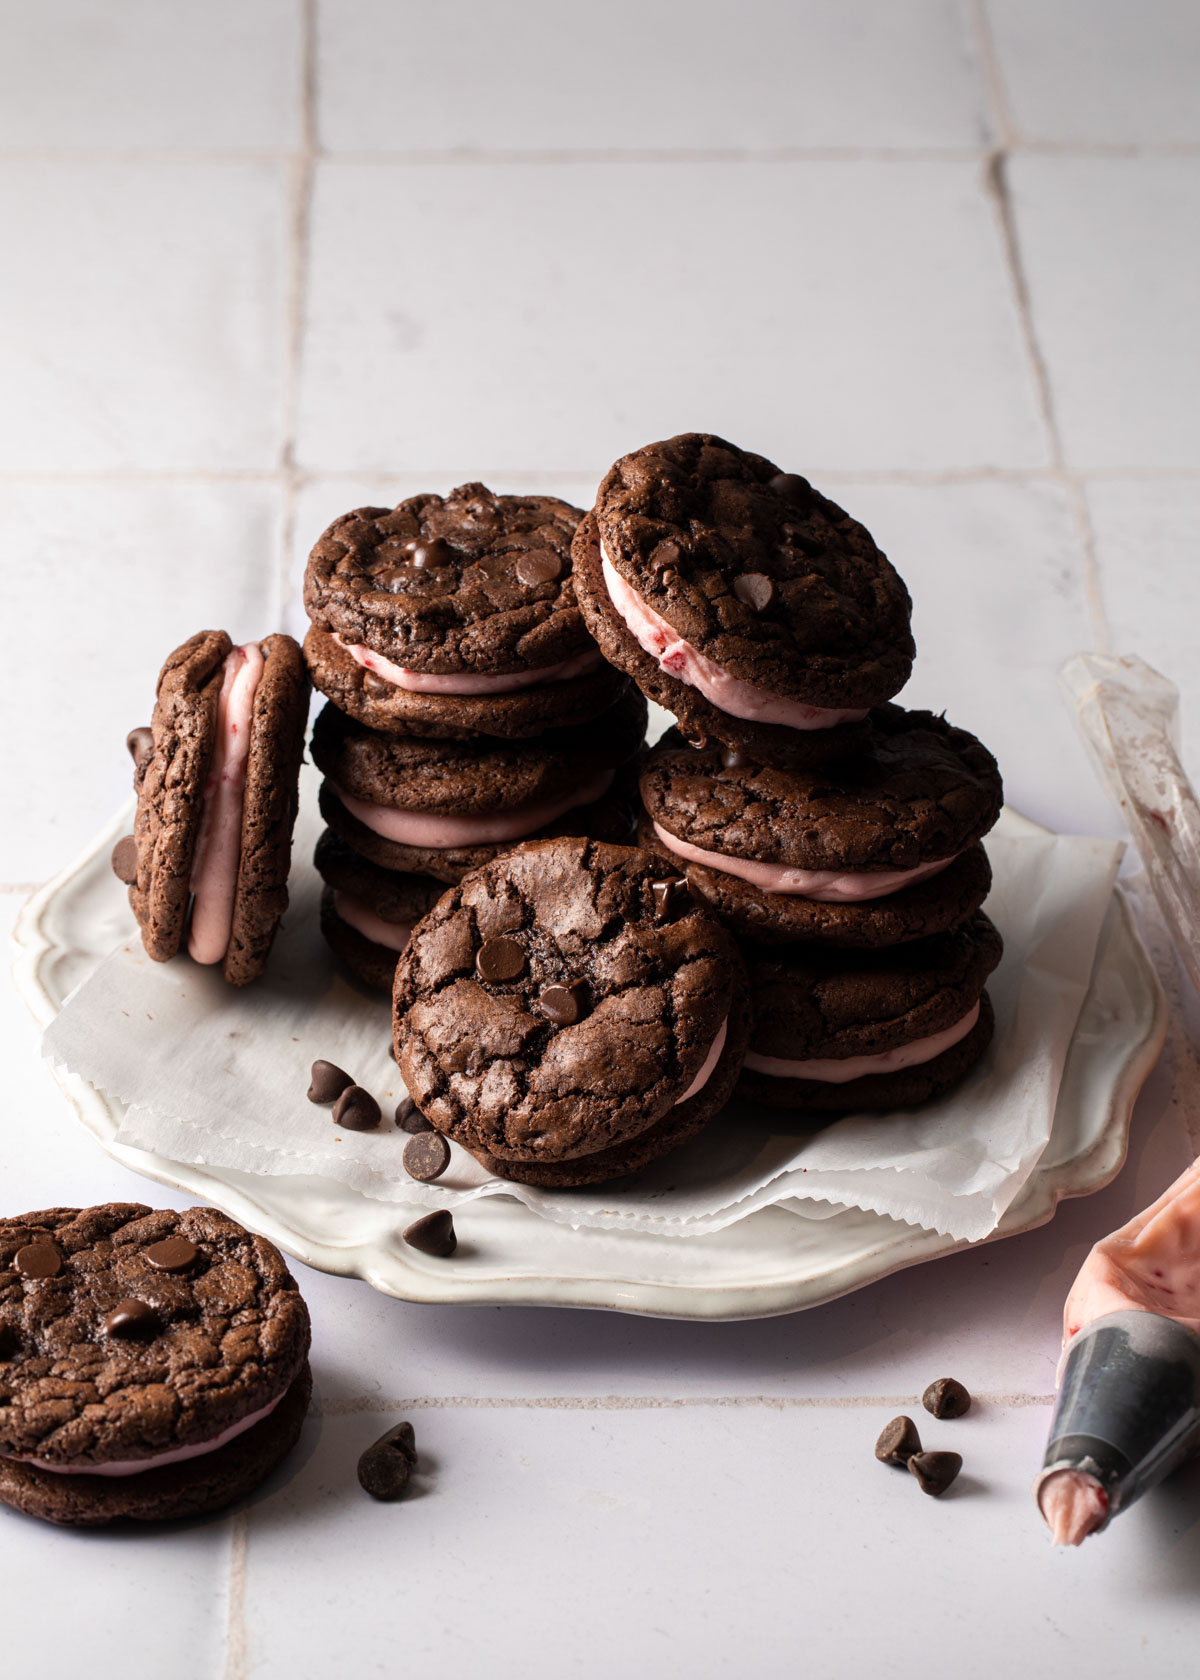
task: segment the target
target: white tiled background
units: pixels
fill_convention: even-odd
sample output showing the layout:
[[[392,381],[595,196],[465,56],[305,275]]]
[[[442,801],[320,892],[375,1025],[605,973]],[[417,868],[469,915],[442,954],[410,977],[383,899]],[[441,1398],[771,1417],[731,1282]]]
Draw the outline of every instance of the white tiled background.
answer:
[[[1140,651],[1182,683],[1186,740],[1200,732],[1195,626],[1200,604],[1200,7],[1187,0],[608,0],[604,6],[474,0],[0,0],[0,527],[5,561],[2,894],[8,920],[29,888],[65,865],[128,789],[123,732],[145,718],[162,654],[204,622],[244,635],[296,622],[301,559],[327,520],[350,505],[476,478],[585,499],[617,453],[678,429],[714,428],[807,474],[865,519],[911,585],[920,658],[908,696],[978,730],[1001,757],[1012,803],[1060,829],[1118,832],[1054,696],[1057,664],[1083,645]],[[1200,1471],[1186,1471],[1076,1555],[1048,1551],[1027,1493],[1045,1432],[1062,1297],[1091,1240],[1151,1198],[1200,1142],[1192,1050],[1180,1025],[1137,1110],[1131,1161],[1114,1185],[1030,1235],[907,1273],[812,1313],[753,1325],[687,1326],[553,1311],[416,1308],[307,1272],[322,1405],[295,1460],[240,1513],[158,1537],[66,1536],[11,1516],[0,1524],[7,1660],[48,1673],[242,1680],[436,1671],[440,1676],[919,1676],[933,1665],[972,1680],[1190,1672],[1199,1631]],[[0,1016],[6,1082],[4,1208],[171,1194],[131,1177],[85,1139],[39,1065],[32,1027],[11,998]],[[961,1483],[937,1504],[871,1460],[877,1428],[939,1374],[956,1374],[983,1397],[970,1420],[926,1431],[967,1456]],[[407,1413],[425,1450],[421,1496],[393,1509],[366,1502],[352,1478],[360,1447]]]

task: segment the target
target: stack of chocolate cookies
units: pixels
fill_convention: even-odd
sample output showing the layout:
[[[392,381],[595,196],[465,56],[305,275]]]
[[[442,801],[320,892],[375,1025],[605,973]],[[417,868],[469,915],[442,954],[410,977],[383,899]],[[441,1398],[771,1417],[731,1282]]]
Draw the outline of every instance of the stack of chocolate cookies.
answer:
[[[573,834],[621,844],[633,838],[637,813],[636,773],[645,735],[647,706],[632,681],[599,656],[575,599],[571,546],[582,512],[555,498],[500,496],[473,482],[443,496],[418,495],[391,509],[365,507],[338,518],[317,542],[307,567],[303,600],[312,624],[303,649],[314,684],[329,698],[311,737],[313,758],[325,777],[319,801],[326,826],[314,858],[324,881],[322,928],[330,945],[362,982],[388,991],[412,926],[461,877],[528,838]]]
[[[863,527],[799,476],[709,434],[687,434],[626,455],[607,475],[574,540],[576,590],[583,615],[605,658],[678,719],[643,764],[640,841],[686,881],[741,941],[750,979],[752,1030],[739,1091],[769,1105],[825,1111],[906,1106],[950,1090],[988,1048],[994,1021],[983,985],[1002,954],[999,935],[980,909],[992,878],[981,840],[999,816],[1003,792],[995,761],[979,740],[940,717],[889,703],[908,678],[915,652],[905,585]]]

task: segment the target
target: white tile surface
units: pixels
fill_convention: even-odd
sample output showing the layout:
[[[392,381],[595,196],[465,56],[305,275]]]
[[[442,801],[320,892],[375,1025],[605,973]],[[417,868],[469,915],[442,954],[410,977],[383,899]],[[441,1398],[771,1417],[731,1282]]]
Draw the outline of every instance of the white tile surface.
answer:
[[[0,384],[20,397],[0,414],[0,461],[11,471],[273,469],[281,449],[287,278],[287,169],[275,164],[37,162],[0,159],[0,222],[6,233],[0,264]]]
[[[1200,457],[1200,408],[1195,401],[1200,365],[1200,158],[1095,159],[1017,156],[1010,173],[1018,231],[1030,288],[1034,323],[1047,363],[1068,466],[1076,468],[1193,468]]]
[[[1200,68],[1200,11],[1187,0],[984,0],[1012,115],[1021,140],[1104,145],[1194,143],[1200,140],[1200,103],[1195,95]]]
[[[65,865],[129,795],[131,770],[123,742],[128,729],[150,720],[157,671],[170,650],[203,627],[225,628],[239,640],[279,628],[280,495],[274,486],[246,484],[8,482],[0,482],[0,543],[8,558],[5,613],[0,618],[0,645],[9,695],[24,697],[0,744],[5,784],[20,791],[21,820],[6,822],[0,832],[0,882],[42,881]],[[39,632],[52,602],[52,642]]]
[[[202,6],[164,5],[158,0],[38,0],[35,6],[4,0],[0,4],[0,146],[26,150],[44,148],[274,148],[295,145],[299,131],[301,9],[296,0],[206,0]]]
[[[1046,458],[997,233],[976,165],[949,162],[662,165],[325,165],[318,177],[312,229],[312,270],[300,427],[301,464],[326,470],[441,473],[458,461],[474,460],[481,475],[552,470],[599,474],[625,449],[683,430],[711,429],[803,469],[1039,466]],[[564,241],[532,246],[533,230],[558,227]]]
[[[973,146],[985,135],[984,99],[974,62],[967,10],[950,0],[755,0],[737,6],[730,0],[611,0],[603,12],[530,0],[517,7],[481,7],[467,0],[398,8],[384,0],[321,0],[321,135],[332,150],[494,150]]]

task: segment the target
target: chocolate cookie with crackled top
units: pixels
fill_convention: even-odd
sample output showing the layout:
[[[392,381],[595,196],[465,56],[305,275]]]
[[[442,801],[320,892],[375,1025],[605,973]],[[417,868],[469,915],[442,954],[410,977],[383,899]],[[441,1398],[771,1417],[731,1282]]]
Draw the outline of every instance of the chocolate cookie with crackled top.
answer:
[[[62,1525],[93,1527],[124,1520],[155,1521],[200,1515],[232,1503],[257,1486],[296,1442],[311,1392],[308,1312],[282,1257],[272,1245],[210,1207],[172,1213],[136,1204],[108,1204],[85,1209],[58,1208],[0,1220],[0,1503]]]
[[[744,970],[733,939],[681,882],[644,851],[571,838],[528,843],[470,874],[418,925],[396,971],[393,1045],[409,1093],[435,1128],[462,1144],[493,1170],[519,1181],[568,1187],[624,1176],[695,1135],[726,1101],[742,1063],[748,1031]]]
[[[602,660],[586,629],[574,593],[570,547],[581,511],[553,497],[500,496],[473,482],[444,497],[426,493],[391,508],[364,507],[338,518],[317,542],[307,566],[303,599],[313,626],[304,645],[314,682],[338,707],[373,729],[456,739],[478,733],[514,739],[595,717],[617,699],[621,678]]]
[[[526,837],[574,833],[621,844],[632,840],[637,811],[636,770],[645,734],[648,708],[632,685],[627,685],[616,703],[592,723],[551,731],[531,741],[504,742],[484,737],[461,741],[390,735],[365,728],[330,704],[319,713],[312,736],[312,757],[326,777],[320,793],[320,809],[329,827],[364,857],[386,869],[414,872],[452,883]]]
[[[384,869],[362,856],[327,828],[319,838],[312,860],[325,882],[320,905],[320,926],[326,942],[356,978],[373,989],[391,993],[396,963],[409,938],[413,926],[431,908],[445,889],[443,883],[427,875]]]
[[[744,950],[750,981],[753,1028],[737,1094],[768,1106],[829,1113],[914,1107],[947,1092],[960,1082],[985,1052],[993,1036],[994,1016],[984,985],[1003,954],[1000,934],[981,912],[954,929],[920,941],[878,951],[841,950],[812,944]]]
[[[309,688],[299,646],[281,633],[236,648],[224,631],[203,631],[170,654],[160,673],[151,726],[132,731],[127,741],[134,759],[137,806],[133,835],[117,843],[112,859],[114,871],[127,885],[146,951],[157,962],[175,956],[187,934],[187,952],[201,964],[220,964],[226,981],[242,986],[261,974],[288,898],[287,888]]]
[[[690,433],[648,446],[618,460],[600,485],[594,509],[578,529],[573,547],[577,598],[605,658],[630,675],[646,695],[674,714],[686,738],[742,749],[763,762],[802,767],[842,757],[857,746],[868,710],[892,697],[908,678],[914,654],[908,591],[865,528],[799,476],[713,435]]]
[[[975,737],[932,714],[888,705],[875,710],[862,751],[821,771],[788,771],[748,761],[735,750],[690,747],[671,731],[647,756],[639,783],[648,821],[642,831],[646,841],[685,872],[692,886],[738,933],[761,942],[780,943],[814,939],[845,946],[882,947],[943,931],[978,910],[992,879],[980,842],[1001,812],[1002,783],[993,757]]]

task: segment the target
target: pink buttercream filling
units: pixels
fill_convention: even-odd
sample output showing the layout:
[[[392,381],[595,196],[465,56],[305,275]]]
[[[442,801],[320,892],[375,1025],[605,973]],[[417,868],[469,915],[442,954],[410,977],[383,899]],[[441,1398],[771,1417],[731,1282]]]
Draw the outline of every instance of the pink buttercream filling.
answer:
[[[193,899],[188,949],[194,960],[205,965],[221,961],[230,941],[240,857],[244,787],[250,744],[254,697],[266,663],[259,644],[250,643],[231,651],[225,660],[217,713],[217,737],[210,773],[203,792],[203,806],[190,883]]]
[[[598,648],[587,648],[569,660],[520,672],[491,675],[467,673],[430,673],[411,670],[400,666],[360,644],[348,644],[335,633],[334,638],[358,664],[388,682],[409,692],[465,696],[507,693],[543,684],[567,680],[597,667],[602,662]]]
[[[885,897],[941,872],[954,861],[953,857],[926,863],[905,871],[850,872],[806,870],[704,850],[681,839],[654,822],[655,832],[664,845],[683,858],[743,879],[766,892],[804,897],[817,902],[861,902]]]
[[[1108,1516],[1109,1500],[1103,1487],[1095,1477],[1080,1471],[1065,1469],[1050,1475],[1041,1486],[1038,1496],[1039,1508],[1051,1531],[1053,1544],[1078,1546],[1087,1536],[1103,1526]]]
[[[609,789],[616,771],[609,769],[578,785],[572,792],[555,800],[530,801],[511,809],[480,816],[454,816],[402,810],[362,801],[334,785],[334,792],[350,814],[381,837],[397,843],[418,847],[443,849],[507,841],[531,834],[567,811],[593,802]]]
[[[1069,1294],[1064,1311],[1064,1343],[1094,1319],[1120,1310],[1142,1310],[1168,1317],[1200,1333],[1200,1164],[1199,1160],[1186,1170],[1155,1203],[1092,1248]]]
[[[966,1037],[978,1020],[981,1005],[977,1002],[967,1015],[947,1029],[881,1053],[844,1058],[816,1058],[804,1060],[791,1060],[748,1053],[744,1062],[747,1069],[780,1078],[805,1079],[840,1084],[865,1076],[891,1073],[928,1062]]]
[[[405,949],[409,941],[411,929],[408,923],[389,922],[379,916],[360,900],[335,889],[333,896],[334,908],[340,918],[370,941],[399,953]]]
[[[709,1080],[719,1060],[724,1048],[727,1036],[728,1017],[722,1023],[702,1064],[695,1077],[673,1106],[678,1106],[697,1094]]]
[[[612,603],[638,644],[671,676],[700,691],[717,709],[743,720],[782,725],[801,730],[819,730],[863,719],[868,709],[838,709],[822,708],[776,696],[736,678],[694,648],[621,577],[601,548],[603,578]]]
[[[251,1413],[209,1440],[134,1460],[116,1460],[95,1464],[64,1465],[33,1458],[17,1458],[18,1462],[34,1464],[37,1468],[59,1474],[72,1475],[96,1475],[114,1477],[130,1476],[161,1467],[199,1457],[215,1451],[248,1430],[271,1413],[283,1398],[282,1392],[266,1405]]]

